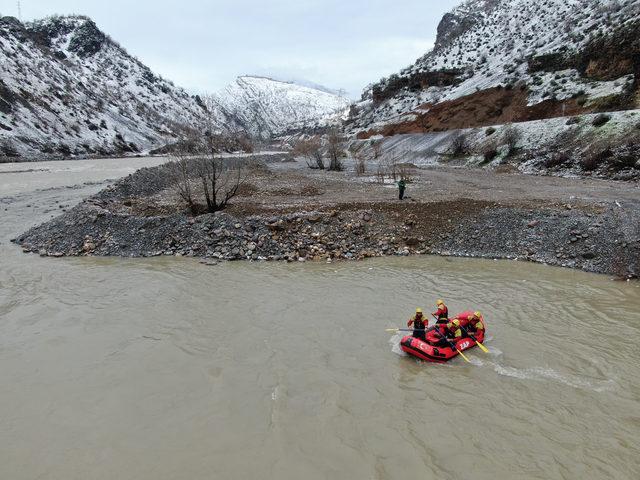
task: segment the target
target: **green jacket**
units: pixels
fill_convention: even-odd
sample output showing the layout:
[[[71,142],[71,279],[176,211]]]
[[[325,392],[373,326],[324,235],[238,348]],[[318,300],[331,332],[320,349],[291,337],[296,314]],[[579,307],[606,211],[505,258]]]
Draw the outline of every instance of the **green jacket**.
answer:
[[[398,187],[403,190],[406,189],[406,184],[404,180],[400,180],[398,183]]]

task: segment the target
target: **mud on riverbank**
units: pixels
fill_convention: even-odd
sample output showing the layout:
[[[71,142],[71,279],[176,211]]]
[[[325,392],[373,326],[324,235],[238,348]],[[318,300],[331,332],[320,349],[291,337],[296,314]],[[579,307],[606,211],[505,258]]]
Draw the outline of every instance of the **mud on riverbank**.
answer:
[[[146,257],[165,255],[197,256],[213,263],[218,260],[324,261],[351,260],[388,255],[432,254],[525,260],[626,277],[637,277],[640,273],[640,213],[633,202],[628,208],[603,196],[591,195],[591,200],[561,201],[562,195],[528,196],[509,191],[509,176],[496,177],[493,189],[479,183],[476,190],[468,188],[438,196],[428,194],[446,183],[440,180],[437,187],[430,184],[442,171],[416,171],[409,191],[417,194],[402,203],[394,197],[395,191],[388,186],[365,182],[347,173],[310,172],[291,164],[264,165],[252,172],[239,198],[225,212],[191,217],[180,208],[162,167],[142,170],[120,181],[60,216],[25,233],[15,240],[25,251],[53,257],[88,255]],[[451,185],[470,180],[472,171],[452,173]],[[514,175],[513,180],[527,181]]]

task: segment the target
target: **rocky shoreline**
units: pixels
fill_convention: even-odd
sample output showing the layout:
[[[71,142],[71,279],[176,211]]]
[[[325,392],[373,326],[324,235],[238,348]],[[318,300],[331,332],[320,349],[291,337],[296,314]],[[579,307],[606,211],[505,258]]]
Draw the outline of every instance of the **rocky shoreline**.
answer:
[[[159,215],[141,213],[136,199],[149,197],[168,187],[166,177],[158,174],[158,169],[144,169],[118,182],[47,223],[33,228],[14,240],[24,251],[52,257],[93,255],[130,257],[179,256],[199,257],[210,263],[222,260],[279,261],[318,261],[357,260],[388,255],[404,256],[422,254],[523,260],[630,278],[640,275],[640,215],[635,210],[622,210],[615,205],[581,206],[548,202],[522,205],[462,198],[429,202],[383,202],[309,203],[273,208],[248,208],[244,203],[224,212],[195,216],[179,211]]]

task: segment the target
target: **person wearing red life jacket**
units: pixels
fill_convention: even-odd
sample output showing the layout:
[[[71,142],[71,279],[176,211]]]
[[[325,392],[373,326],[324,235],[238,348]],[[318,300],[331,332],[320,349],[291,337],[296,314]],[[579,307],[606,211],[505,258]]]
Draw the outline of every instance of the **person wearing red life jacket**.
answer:
[[[484,332],[485,326],[484,327],[483,317],[481,312],[477,311],[467,317],[467,324],[465,327],[469,332],[473,334],[473,333]]]
[[[446,326],[446,331],[445,335],[450,339],[454,340],[454,341],[458,340],[464,336],[464,333],[461,327],[461,321],[457,319],[452,319]]]
[[[410,318],[407,323],[407,327],[410,328],[413,326],[413,337],[417,338],[423,341],[426,341],[425,332],[428,325],[428,318],[424,317],[423,312],[421,308],[417,308],[414,316]]]
[[[448,314],[448,309],[443,300],[439,299],[436,303],[437,308],[436,312],[432,312],[432,316],[436,319],[436,323],[435,323],[437,331],[443,336],[446,332],[446,325],[449,321]]]
[[[478,311],[465,311],[455,316],[454,319],[459,321],[464,337],[468,333],[472,334],[484,330],[484,326],[482,314]]]
[[[453,319],[458,320],[459,320],[461,326],[466,329],[468,327],[470,319],[473,316],[474,312],[469,310],[460,313],[454,316]]]
[[[443,300],[437,300],[436,304],[437,308],[436,312],[431,314],[436,318],[436,325],[445,324],[449,321],[448,309]]]
[[[455,344],[456,341],[460,339],[464,336],[462,329],[460,327],[460,320],[454,319],[449,322],[445,324],[440,325],[438,330],[439,334],[439,340],[436,346],[444,348],[446,347],[450,347]]]

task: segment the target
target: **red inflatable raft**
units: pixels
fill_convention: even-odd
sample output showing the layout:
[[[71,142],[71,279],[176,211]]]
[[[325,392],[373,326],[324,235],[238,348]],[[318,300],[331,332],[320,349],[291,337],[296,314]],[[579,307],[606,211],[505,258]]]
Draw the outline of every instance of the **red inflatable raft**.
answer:
[[[426,336],[427,342],[409,335],[404,337],[400,343],[401,349],[408,354],[429,362],[443,363],[459,355],[458,350],[463,351],[467,350],[477,345],[475,341],[469,337],[460,338],[456,340],[450,339],[448,340],[457,347],[457,351],[449,346],[443,346],[442,337],[435,331],[433,326],[427,330]],[[471,333],[480,343],[484,342],[486,323],[484,321],[485,329],[478,332]]]

